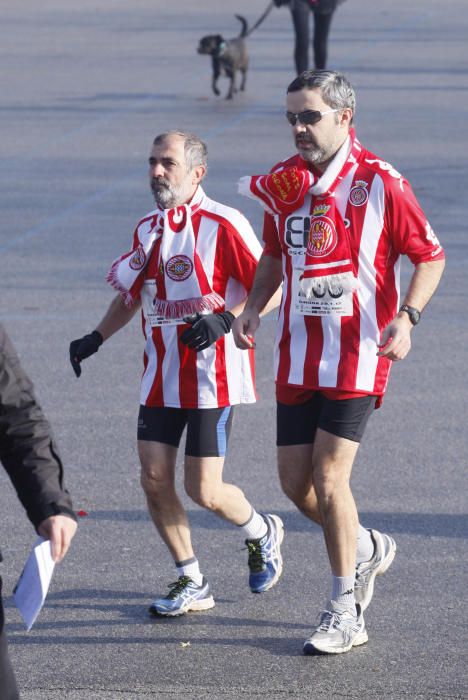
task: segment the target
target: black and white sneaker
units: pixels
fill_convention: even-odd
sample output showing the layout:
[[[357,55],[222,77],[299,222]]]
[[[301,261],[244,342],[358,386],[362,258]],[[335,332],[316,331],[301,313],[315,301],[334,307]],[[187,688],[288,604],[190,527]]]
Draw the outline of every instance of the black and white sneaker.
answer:
[[[362,611],[366,610],[371,601],[373,594],[375,578],[377,575],[381,575],[387,571],[393,561],[396,551],[396,544],[393,538],[376,530],[370,529],[371,537],[374,543],[374,552],[373,556],[368,562],[364,562],[357,565],[354,589],[355,600],[361,607]]]

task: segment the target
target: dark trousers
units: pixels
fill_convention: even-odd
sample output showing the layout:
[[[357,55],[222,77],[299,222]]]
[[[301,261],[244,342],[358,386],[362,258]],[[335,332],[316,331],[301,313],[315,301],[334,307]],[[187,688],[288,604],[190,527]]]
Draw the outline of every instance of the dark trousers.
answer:
[[[292,18],[295,32],[295,50],[294,55],[297,74],[309,69],[309,49],[310,33],[309,28],[310,14],[311,10],[307,0],[294,0],[291,7]],[[314,30],[313,39],[314,63],[316,69],[322,69],[326,68],[328,38],[333,15],[333,11],[325,14],[314,11]]]
[[[4,627],[4,616],[3,605],[1,597],[1,577],[0,580],[0,700],[19,700],[19,693],[17,687],[15,678],[8,654],[7,642]]]

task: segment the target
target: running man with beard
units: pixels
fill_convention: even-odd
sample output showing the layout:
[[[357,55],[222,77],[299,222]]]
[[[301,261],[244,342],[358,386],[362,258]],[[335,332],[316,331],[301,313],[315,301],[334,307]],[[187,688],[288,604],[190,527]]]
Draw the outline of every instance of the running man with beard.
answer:
[[[157,206],[137,224],[131,251],[114,262],[107,279],[118,292],[104,317],[92,333],[70,344],[70,359],[77,377],[81,375],[81,362],[99,349],[100,345],[129,322],[140,308],[146,342],[138,424],[138,448],[141,465],[141,481],[152,520],[174,559],[178,577],[167,596],[156,598],[150,607],[150,614],[172,616],[213,607],[214,599],[194,553],[187,514],[175,490],[175,470],[177,453],[183,430],[187,427],[185,454],[185,490],[192,500],[240,528],[248,548],[249,582],[252,592],[261,593],[271,588],[279,579],[282,569],[280,546],[283,538],[283,524],[279,516],[257,513],[237,486],[224,482],[223,469],[235,404],[255,402],[254,357],[237,349],[230,331],[234,317],[241,312],[252,284],[261,248],[249,223],[238,211],[209,199],[200,185],[207,168],[205,144],[195,135],[172,130],[155,138],[149,159],[150,186]],[[277,298],[268,307],[279,305]]]
[[[411,348],[411,332],[437,287],[444,268],[444,253],[406,179],[387,163],[363,148],[354,133],[355,92],[345,77],[335,71],[305,71],[287,87],[287,117],[298,153],[275,166],[271,174],[241,179],[240,191],[259,201],[266,210],[263,235],[265,246],[245,308],[232,327],[238,347],[250,348],[259,323],[259,313],[283,281],[283,297],[278,322],[275,352],[277,407],[277,436],[279,475],[284,492],[305,516],[322,526],[332,573],[331,595],[303,649],[306,654],[342,653],[368,641],[362,613],[371,601],[376,576],[385,572],[393,561],[396,545],[390,536],[361,526],[350,486],[351,471],[368,418],[382,402],[392,362],[404,359]],[[399,256],[407,255],[415,268],[402,304],[399,292]]]

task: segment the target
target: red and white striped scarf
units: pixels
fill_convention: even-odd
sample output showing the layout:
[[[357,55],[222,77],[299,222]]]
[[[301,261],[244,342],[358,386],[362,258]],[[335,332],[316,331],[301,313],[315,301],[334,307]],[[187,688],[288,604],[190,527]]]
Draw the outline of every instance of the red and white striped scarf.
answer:
[[[153,302],[155,315],[170,319],[177,319],[193,313],[218,311],[224,307],[224,299],[212,290],[196,249],[196,242],[192,222],[192,216],[200,207],[205,195],[200,185],[190,203],[170,209],[158,209],[147,231],[141,231],[133,249],[114,261],[106,279],[122,296],[127,306],[131,307],[140,294],[145,277],[144,272],[156,244],[161,238],[156,277],[156,295]]]
[[[269,213],[286,215],[293,212],[301,207],[308,193],[312,193],[311,215],[311,224],[305,257],[304,270],[299,282],[306,297],[310,297],[314,288],[320,291],[327,283],[332,289],[338,287],[346,291],[356,288],[357,283],[352,262],[349,236],[340,213],[336,206],[335,191],[338,185],[346,176],[355,163],[362,148],[351,129],[349,136],[334,157],[322,175],[318,179],[305,166],[288,168],[263,176],[248,176],[240,179],[238,185],[239,193],[257,200]]]

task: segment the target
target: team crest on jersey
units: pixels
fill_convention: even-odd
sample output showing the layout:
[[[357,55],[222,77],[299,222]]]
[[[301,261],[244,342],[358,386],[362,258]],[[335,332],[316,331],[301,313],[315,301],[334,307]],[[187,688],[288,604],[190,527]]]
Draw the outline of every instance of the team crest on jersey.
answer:
[[[349,201],[352,205],[357,207],[362,206],[368,202],[369,194],[367,189],[368,183],[362,180],[357,180],[355,184],[351,189],[349,195]]]
[[[192,274],[193,268],[193,264],[189,257],[182,255],[177,255],[168,260],[165,266],[165,270],[168,277],[174,281],[184,281]]]
[[[141,270],[144,266],[146,262],[146,255],[141,244],[140,244],[130,259],[128,264],[131,269],[136,271]]]
[[[323,204],[319,204],[315,206],[314,207],[312,214],[313,217],[318,217],[322,215],[326,215],[330,209],[330,205]]]
[[[315,211],[320,208],[320,204],[319,207],[314,208],[314,216],[312,217],[311,224],[307,246],[307,254],[314,256],[323,256],[327,255],[333,251],[337,244],[338,240],[336,228],[334,222],[326,216],[322,215],[315,215]],[[325,208],[328,212],[329,207]]]

